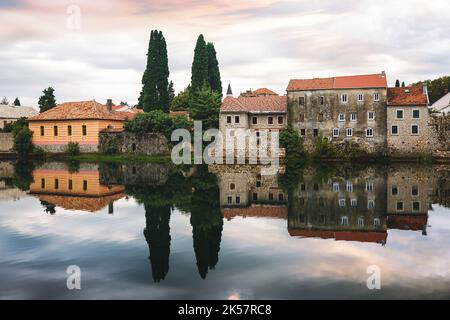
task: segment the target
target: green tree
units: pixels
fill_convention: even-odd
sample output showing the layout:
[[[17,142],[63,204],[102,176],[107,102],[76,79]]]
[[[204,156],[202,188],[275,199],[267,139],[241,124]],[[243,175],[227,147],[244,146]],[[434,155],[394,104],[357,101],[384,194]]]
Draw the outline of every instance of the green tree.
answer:
[[[397,79],[395,85],[395,87],[398,87],[396,88],[400,87],[400,80]]]
[[[189,106],[190,106],[189,111],[190,117],[195,120],[202,121],[203,125],[203,130],[207,130],[211,128],[218,128],[219,120],[219,112],[220,108],[221,100],[220,94],[211,90],[208,85],[203,87],[192,92],[190,97]]]
[[[444,76],[446,77],[442,77],[432,80],[427,80],[419,82],[414,84],[415,86],[420,85],[426,85],[428,89],[429,99],[430,97],[430,103],[432,104],[439,100],[441,98],[447,93],[449,92],[450,88],[450,76]]]
[[[404,87],[406,87],[405,82],[403,81],[401,86]]]
[[[43,94],[39,99],[38,103],[40,110],[41,113],[49,110],[55,107],[56,105],[56,100],[54,95],[54,91],[56,91],[51,87],[48,88],[44,90],[43,89]]]
[[[161,31],[153,30],[151,32],[147,57],[147,66],[142,79],[143,88],[139,100],[139,106],[147,112],[154,110],[162,110],[167,113],[169,109],[169,85],[168,81],[169,73],[167,49],[166,41]]]
[[[14,106],[21,106],[20,100],[19,100],[17,96],[16,99],[14,101]]]
[[[175,91],[173,83],[173,81],[170,81],[168,89],[169,104],[169,108],[170,107],[172,103],[175,96]]]
[[[126,131],[137,133],[162,133],[170,139],[170,136],[172,131],[173,121],[171,117],[166,113],[160,110],[156,110],[145,113],[142,113],[137,115],[133,120],[126,121],[124,125]]]
[[[208,73],[208,55],[205,41],[202,34],[198,37],[194,53],[194,57],[192,66],[191,83],[192,90],[195,91],[209,84]]]
[[[190,97],[189,92],[186,88],[173,98],[170,109],[172,111],[185,111],[189,110],[189,99]]]
[[[218,59],[217,61],[216,51],[213,43],[208,43],[206,46],[208,58],[208,78],[209,84],[212,90],[218,93],[222,96],[222,86]]]
[[[32,137],[32,133],[30,129],[29,128],[25,126],[15,135],[13,148],[21,159],[27,158],[29,154],[33,151]]]

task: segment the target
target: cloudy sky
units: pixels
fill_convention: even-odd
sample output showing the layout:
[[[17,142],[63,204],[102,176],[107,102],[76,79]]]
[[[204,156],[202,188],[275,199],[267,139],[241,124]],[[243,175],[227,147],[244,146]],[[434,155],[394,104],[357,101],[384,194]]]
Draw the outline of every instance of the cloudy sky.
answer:
[[[341,75],[386,72],[391,86],[397,78],[408,83],[450,74],[450,40],[448,36],[450,8],[447,0],[378,0],[335,0],[280,1],[272,0],[247,1],[235,0],[100,0],[96,1],[80,0],[0,0],[0,95],[12,99],[19,96],[23,104],[36,105],[42,90],[50,85],[55,88],[58,102],[77,100],[95,99],[101,102],[109,98],[135,103],[141,89],[140,83],[145,64],[150,30],[157,29],[163,30],[168,46],[170,77],[174,82],[176,91],[183,89],[190,81],[190,71],[196,38],[202,32],[207,41],[214,42],[218,55],[224,87],[230,80],[235,94],[250,88],[267,87],[283,95],[289,79]]]

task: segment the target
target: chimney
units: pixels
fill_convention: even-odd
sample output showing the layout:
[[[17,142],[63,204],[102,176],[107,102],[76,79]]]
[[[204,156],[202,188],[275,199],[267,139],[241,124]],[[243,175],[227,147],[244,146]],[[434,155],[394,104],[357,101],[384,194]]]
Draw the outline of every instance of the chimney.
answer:
[[[112,99],[108,99],[107,102],[107,104],[106,104],[108,112],[112,113]]]
[[[430,101],[429,98],[427,85],[423,85],[423,93],[427,98],[427,104],[430,105]]]

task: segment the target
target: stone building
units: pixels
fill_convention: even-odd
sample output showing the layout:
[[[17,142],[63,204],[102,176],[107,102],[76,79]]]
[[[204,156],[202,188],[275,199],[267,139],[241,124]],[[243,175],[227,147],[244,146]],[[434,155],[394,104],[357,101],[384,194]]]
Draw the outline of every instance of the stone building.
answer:
[[[306,151],[313,151],[314,140],[321,135],[336,144],[349,143],[356,143],[368,152],[383,152],[386,148],[386,98],[387,84],[386,73],[340,77],[291,80],[287,88],[288,110],[289,124],[296,128],[304,139],[304,143]]]
[[[15,122],[21,118],[28,118],[37,115],[38,113],[34,108],[25,106],[2,105],[0,105],[0,129],[3,129],[7,124]]]
[[[424,154],[431,154],[436,146],[435,137],[435,132],[431,126],[428,108],[428,95],[426,87],[417,86],[415,87],[391,88],[387,89],[387,143],[389,154],[395,157],[414,156]]]

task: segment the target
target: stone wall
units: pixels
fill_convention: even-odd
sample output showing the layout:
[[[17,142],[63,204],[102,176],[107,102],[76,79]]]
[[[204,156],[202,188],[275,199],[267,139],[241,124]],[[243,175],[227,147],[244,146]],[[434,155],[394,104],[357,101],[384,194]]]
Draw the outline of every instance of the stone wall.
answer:
[[[13,134],[11,133],[0,133],[0,152],[11,152],[11,151],[13,147],[13,141],[14,143]]]
[[[136,134],[128,132],[101,132],[99,139],[99,152],[104,153],[114,152],[147,155],[166,155],[170,153],[167,138],[161,134],[145,133],[147,134]]]
[[[431,116],[430,123],[433,130],[435,142],[434,155],[437,157],[446,158],[450,158],[450,114],[445,116]]]
[[[49,153],[66,153],[68,150],[68,144],[35,144],[35,146],[40,148]],[[94,153],[99,151],[98,146],[99,145],[93,144],[79,144],[79,149],[81,153]]]

